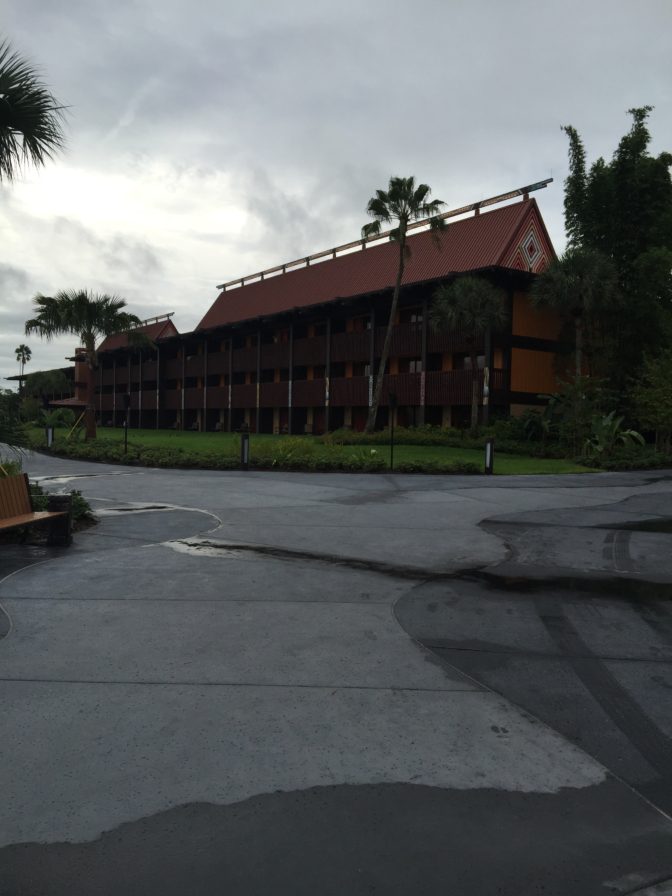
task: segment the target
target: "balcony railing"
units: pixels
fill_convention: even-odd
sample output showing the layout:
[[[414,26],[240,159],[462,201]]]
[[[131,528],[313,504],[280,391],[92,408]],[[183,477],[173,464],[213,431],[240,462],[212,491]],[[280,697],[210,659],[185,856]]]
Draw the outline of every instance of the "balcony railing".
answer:
[[[288,341],[285,343],[272,343],[261,346],[261,368],[266,369],[285,368],[289,366],[290,349]]]
[[[294,381],[292,388],[292,405],[295,407],[320,407],[325,405],[325,389],[326,383],[325,379],[308,380]]]
[[[228,352],[214,352],[208,354],[207,363],[207,368],[208,374],[226,374],[229,372],[230,356]]]
[[[204,357],[201,355],[194,355],[185,359],[185,376],[202,376],[204,372]]]
[[[142,367],[142,377],[143,381],[156,381],[157,377],[157,362],[154,360],[148,360],[143,362]]]
[[[390,357],[420,357],[422,349],[422,336],[421,325],[415,324],[402,324],[393,327],[390,346]],[[382,350],[387,329],[386,327],[376,327],[376,354],[380,355]]]
[[[257,370],[257,347],[251,348],[242,348],[233,350],[233,372],[252,372]]]
[[[287,407],[289,403],[289,383],[285,381],[276,383],[262,383],[260,386],[260,407]]]
[[[302,366],[313,365],[323,365],[326,363],[327,345],[325,336],[318,336],[318,337],[295,339],[293,345],[293,364]]]
[[[331,340],[331,362],[358,361],[367,361],[370,359],[371,345],[371,336],[370,331],[364,331],[353,333],[340,333],[332,335]]]
[[[257,385],[233,385],[232,390],[232,404],[234,408],[243,409],[252,408],[256,408]]]
[[[184,407],[191,410],[203,408],[204,392],[202,388],[194,387],[184,389]]]
[[[182,363],[182,359],[178,358],[163,360],[161,366],[162,372],[162,376],[168,379],[181,379],[183,371]]]
[[[228,386],[218,386],[210,387],[207,388],[207,405],[208,409],[220,409],[224,410],[228,408],[229,398],[229,390]]]
[[[350,378],[332,378],[330,381],[330,404],[333,406],[368,406],[369,402],[369,377],[365,376],[359,376]]]
[[[181,390],[173,389],[164,391],[161,401],[162,407],[167,410],[177,410],[181,409]]]

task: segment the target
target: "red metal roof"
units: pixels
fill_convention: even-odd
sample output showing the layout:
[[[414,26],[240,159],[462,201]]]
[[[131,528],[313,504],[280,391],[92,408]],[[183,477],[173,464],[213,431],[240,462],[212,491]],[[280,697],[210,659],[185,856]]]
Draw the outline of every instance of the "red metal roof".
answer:
[[[167,319],[134,328],[133,332],[143,333],[153,342],[163,338],[177,335],[178,331],[170,319]],[[128,345],[128,333],[118,333],[107,336],[98,348],[98,351],[111,351],[117,349],[126,348]]]
[[[350,298],[393,288],[398,260],[398,245],[387,242],[221,292],[196,329],[202,330],[302,307],[316,305],[342,298]],[[548,244],[543,255],[552,257],[553,251],[535,199],[516,203],[450,223],[446,231],[440,235],[440,249],[428,231],[409,236],[410,257],[406,264],[403,284],[408,285],[446,277],[452,274],[498,266],[521,267],[519,260],[512,264],[512,248],[518,245],[516,238],[525,240],[531,224],[536,224],[535,233]]]

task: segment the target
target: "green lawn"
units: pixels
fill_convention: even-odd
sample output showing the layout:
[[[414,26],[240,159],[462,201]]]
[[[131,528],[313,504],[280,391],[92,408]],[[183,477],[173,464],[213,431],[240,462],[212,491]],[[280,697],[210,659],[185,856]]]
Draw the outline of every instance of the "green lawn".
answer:
[[[160,449],[177,449],[192,456],[203,456],[206,463],[208,456],[221,455],[239,456],[239,438],[237,434],[209,432],[205,433],[158,430],[133,430],[129,431],[129,448],[137,447]],[[430,465],[457,462],[476,464],[481,469],[485,453],[479,449],[439,446],[395,445],[395,464],[405,462]],[[577,464],[569,460],[539,458],[495,452],[495,474],[546,474],[588,472],[589,468]],[[319,439],[308,436],[295,437],[250,434],[250,448],[252,457],[256,450],[268,458],[274,456],[276,447],[280,457],[293,444],[312,453],[326,450]],[[389,463],[389,445],[361,446],[352,446],[331,446],[330,451],[342,452],[346,456],[374,455]],[[98,428],[98,441],[122,445],[124,438],[123,429]],[[56,429],[56,448],[66,438],[67,430]],[[43,430],[33,429],[30,434],[35,438],[42,438]]]

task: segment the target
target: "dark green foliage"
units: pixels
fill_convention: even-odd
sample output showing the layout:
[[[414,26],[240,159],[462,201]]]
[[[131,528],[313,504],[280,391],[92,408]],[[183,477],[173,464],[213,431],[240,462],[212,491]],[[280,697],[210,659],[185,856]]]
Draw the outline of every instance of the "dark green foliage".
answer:
[[[39,293],[33,299],[34,317],[25,323],[25,334],[36,333],[48,341],[58,336],[71,334],[77,337],[83,350],[90,373],[86,386],[87,404],[85,415],[86,439],[96,439],[96,429],[92,373],[98,366],[96,343],[100,338],[119,332],[127,332],[142,323],[138,317],[123,310],[126,306],[126,301],[116,296],[96,294],[85,290],[62,290],[54,296],[46,296]]]
[[[93,513],[91,507],[79,490],[73,490],[69,492],[71,499],[71,504],[72,520],[73,524],[89,521],[93,519]],[[30,490],[32,503],[35,511],[44,511],[48,509],[48,505],[49,493],[45,491],[38,483],[30,482]]]
[[[668,455],[672,450],[672,349],[667,348],[656,358],[646,358],[640,374],[633,383],[630,392],[630,398],[633,408],[634,415],[644,429],[655,432],[656,446],[661,452]]]
[[[72,428],[76,421],[76,417],[73,411],[68,408],[56,408],[49,411],[43,410],[40,415],[39,424],[46,427],[61,428]]]
[[[586,175],[584,148],[576,129],[565,127],[569,140],[570,173],[565,183],[565,224],[570,246],[599,251],[612,259],[617,271],[619,291],[623,301],[601,316],[596,340],[603,363],[603,373],[610,378],[620,393],[624,392],[628,376],[639,367],[645,352],[654,353],[667,343],[672,330],[672,180],[670,173],[672,154],[664,152],[655,157],[649,154],[650,135],[647,125],[652,106],[629,109],[633,121],[629,132],[622,137],[610,163],[598,158]]]
[[[570,125],[563,128],[568,137],[569,143],[570,175],[565,179],[565,196],[564,200],[565,218],[565,228],[568,239],[568,245],[573,248],[582,245],[584,238],[584,231],[586,184],[586,167],[585,150],[577,131]]]
[[[20,417],[20,400],[18,394],[8,390],[0,389],[0,442],[13,447],[23,447],[27,441]]]
[[[652,446],[630,446],[616,449],[612,454],[602,458],[585,458],[586,463],[604,470],[614,471],[643,470],[669,468],[670,464],[670,458],[669,454],[656,451]]]
[[[506,295],[504,291],[494,286],[490,281],[483,277],[468,275],[458,278],[448,285],[442,286],[434,293],[433,302],[430,313],[430,322],[433,329],[439,331],[445,330],[463,332],[466,337],[471,361],[472,379],[471,429],[475,432],[478,425],[478,408],[479,374],[477,363],[478,348],[489,331],[503,328],[508,318]]]
[[[590,373],[601,373],[600,362],[603,358],[603,349],[605,325],[620,308],[623,302],[618,288],[618,273],[611,259],[595,249],[571,248],[561,257],[553,260],[545,271],[534,283],[531,296],[533,304],[552,308],[573,325],[575,350],[575,378],[580,378],[584,371],[584,359],[587,358]]]
[[[31,397],[42,398],[44,395],[48,397],[53,395],[66,397],[72,395],[73,382],[67,378],[63,370],[56,369],[49,371],[40,371],[27,375],[24,382],[23,395],[26,397]]]

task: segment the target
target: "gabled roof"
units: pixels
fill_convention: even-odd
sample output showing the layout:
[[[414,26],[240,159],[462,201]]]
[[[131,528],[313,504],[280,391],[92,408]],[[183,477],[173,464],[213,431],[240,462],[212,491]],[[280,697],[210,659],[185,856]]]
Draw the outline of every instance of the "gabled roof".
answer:
[[[500,266],[537,272],[543,269],[554,254],[552,246],[535,200],[530,199],[447,224],[448,228],[439,238],[440,249],[428,231],[409,236],[408,243],[411,254],[404,271],[403,286],[444,278],[454,274]],[[397,271],[398,249],[396,243],[386,242],[317,263],[221,292],[196,329],[202,330],[336,300],[379,292],[393,287]]]
[[[178,335],[178,330],[169,318],[164,320],[143,325],[133,329],[133,333],[142,333],[152,342],[173,336]],[[128,347],[128,332],[112,334],[105,339],[98,348],[98,351],[110,351]]]

